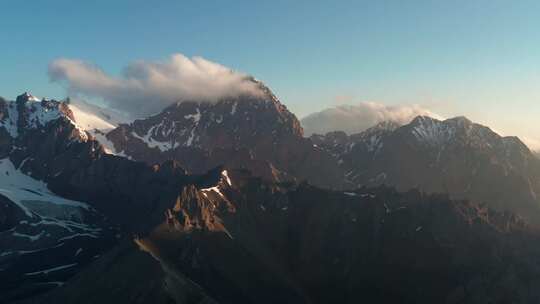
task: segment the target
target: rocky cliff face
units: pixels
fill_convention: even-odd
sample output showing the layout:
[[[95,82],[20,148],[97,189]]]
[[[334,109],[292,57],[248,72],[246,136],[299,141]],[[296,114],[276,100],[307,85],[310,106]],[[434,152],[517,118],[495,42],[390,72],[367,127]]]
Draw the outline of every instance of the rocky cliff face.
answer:
[[[371,186],[384,184],[394,186],[401,190],[415,188],[434,193],[448,193],[455,199],[469,199],[478,203],[486,202],[498,210],[509,210],[517,213],[536,223],[540,223],[540,202],[538,198],[540,191],[540,162],[517,137],[502,137],[486,127],[472,122],[462,116],[442,121],[420,115],[409,124],[400,127],[379,125],[362,133],[347,136],[341,133],[330,133],[325,136],[313,136],[312,139],[317,145],[330,152],[339,160],[350,182],[358,186]]]
[[[501,213],[463,201],[451,201],[441,195],[425,195],[415,191],[402,193],[383,187],[346,192],[324,190],[305,184],[272,184],[243,171],[220,169],[211,174],[214,181],[204,185],[186,187],[175,203],[164,213],[162,222],[149,234],[135,239],[139,248],[151,254],[161,266],[163,273],[148,276],[147,280],[167,282],[158,292],[154,289],[158,282],[141,289],[140,294],[152,293],[164,297],[164,302],[178,299],[173,289],[183,294],[182,303],[204,303],[209,300],[224,303],[349,303],[368,302],[391,303],[503,303],[509,299],[517,303],[529,303],[540,296],[535,288],[540,267],[538,234],[530,230],[522,219],[508,213]],[[90,270],[82,273],[74,282],[38,300],[59,303],[74,301],[83,303],[114,298],[121,303],[128,301],[115,297],[111,287],[91,283],[96,275],[108,277],[109,271],[94,273]],[[136,250],[131,248],[124,257],[118,257],[114,267],[131,267]],[[130,278],[122,277],[126,287],[136,283],[137,276]],[[90,300],[80,295],[95,294]],[[124,273],[120,268],[113,273]]]
[[[106,135],[107,139],[111,141],[116,151],[131,158],[152,164],[174,159],[190,172],[200,174],[220,165],[226,165],[235,168],[246,168],[268,180],[279,181],[296,179],[327,187],[343,187],[343,174],[333,158],[324,151],[314,148],[310,140],[303,138],[302,129],[298,120],[265,86],[259,83],[264,94],[260,96],[243,96],[223,99],[216,102],[192,101],[185,101],[169,107],[157,115],[120,126]]]

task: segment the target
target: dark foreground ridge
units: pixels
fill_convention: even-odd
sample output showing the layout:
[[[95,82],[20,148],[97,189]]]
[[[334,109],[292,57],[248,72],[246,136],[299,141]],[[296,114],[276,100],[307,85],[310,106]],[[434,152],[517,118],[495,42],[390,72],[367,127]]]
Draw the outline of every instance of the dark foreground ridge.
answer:
[[[273,184],[250,176],[247,172],[224,170],[218,183],[203,187],[187,186],[177,202],[166,211],[163,221],[149,234],[120,245],[64,286],[34,301],[61,303],[126,303],[138,299],[143,302],[164,303],[351,303],[366,302],[389,303],[503,303],[533,303],[540,295],[536,287],[540,273],[539,262],[540,238],[522,220],[511,214],[495,212],[484,206],[476,206],[464,201],[452,201],[442,195],[427,195],[414,191],[403,193],[384,187],[347,192],[325,190],[304,184]]]

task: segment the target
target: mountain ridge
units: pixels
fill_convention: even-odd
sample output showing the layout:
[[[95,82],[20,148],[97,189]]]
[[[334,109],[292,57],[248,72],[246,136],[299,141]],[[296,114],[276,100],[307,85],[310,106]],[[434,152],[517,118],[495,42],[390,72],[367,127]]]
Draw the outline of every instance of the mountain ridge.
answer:
[[[539,296],[531,288],[535,283],[522,280],[540,273],[536,257],[538,232],[519,216],[498,207],[516,203],[503,196],[485,203],[451,199],[446,194],[430,194],[404,187],[400,192],[384,184],[393,178],[390,170],[382,177],[380,164],[395,166],[397,172],[411,173],[407,181],[426,170],[431,174],[430,165],[462,162],[461,152],[477,157],[467,160],[486,166],[481,176],[492,176],[491,168],[507,169],[510,177],[527,163],[517,164],[528,157],[514,138],[504,139],[463,119],[448,121],[448,127],[423,116],[407,127],[384,122],[361,134],[349,136],[342,132],[305,139],[293,114],[270,99],[268,105],[227,102],[212,104],[187,102],[173,105],[153,118],[123,125],[112,131],[131,146],[134,141],[146,147],[139,156],[129,151],[123,157],[108,152],[91,133],[77,125],[67,103],[47,100],[37,101],[26,95],[20,98],[18,116],[26,119],[10,120],[10,106],[0,105],[0,150],[20,173],[43,182],[47,190],[63,199],[84,202],[115,225],[110,243],[101,242],[91,264],[39,264],[35,272],[45,273],[59,267],[74,267],[62,280],[62,287],[23,301],[27,303],[51,302],[59,303],[131,302],[138,298],[163,302],[208,303],[264,302],[307,303],[378,301],[413,303],[503,301],[509,293],[526,301]],[[159,147],[149,147],[148,143],[157,144],[178,130],[180,146],[196,151],[177,161],[177,155],[157,154],[156,160],[136,161],[150,151],[163,153]],[[9,216],[0,220],[0,227],[19,229],[32,239],[35,231],[22,229],[20,210],[9,202],[3,208]],[[355,187],[351,190],[331,189],[327,179],[348,177]],[[306,167],[314,167],[312,174],[322,176],[320,188],[301,178],[309,176],[297,163],[301,158]],[[208,158],[195,176],[183,165],[196,163],[196,156]],[[367,174],[351,173],[356,168],[369,168],[381,179],[370,181]],[[249,127],[262,113],[270,116],[258,130]],[[61,254],[76,255],[78,251],[60,245]],[[13,137],[5,129],[14,125],[18,135]],[[232,118],[225,131],[206,127],[225,125]],[[29,293],[17,288],[15,299]],[[216,134],[222,135],[223,143],[216,143]],[[444,143],[443,151],[431,143]],[[519,215],[531,205],[515,210]],[[116,140],[102,133],[114,145]],[[274,121],[280,129],[274,133]],[[213,107],[223,107],[219,113]],[[427,180],[437,180],[429,174]]]
[[[326,190],[306,184],[275,184],[253,176],[244,170],[220,168],[213,173],[216,179],[210,184],[187,187],[174,205],[170,206],[161,222],[148,234],[135,239],[137,246],[152,255],[169,275],[143,271],[150,282],[167,281],[168,292],[155,290],[156,283],[141,288],[140,295],[154,294],[184,303],[199,303],[212,300],[221,303],[247,302],[252,303],[315,303],[372,301],[412,303],[445,302],[449,303],[502,302],[511,294],[515,300],[529,301],[538,296],[532,284],[520,279],[537,272],[536,248],[538,235],[529,231],[525,222],[512,214],[496,212],[484,206],[474,205],[464,201],[451,201],[445,196],[423,194],[417,191],[400,193],[386,187],[362,189],[351,192]],[[130,302],[114,295],[115,283],[99,284],[92,293],[88,285],[104,273],[88,270],[62,289],[58,289],[28,303],[43,301],[59,303],[75,302],[88,303],[114,298],[117,303]],[[113,252],[115,273],[121,273],[134,266],[132,258],[138,250],[133,245],[124,258]],[[128,291],[131,283],[138,284],[136,276],[122,279],[122,290]],[[190,278],[182,285],[173,281],[173,277]],[[197,283],[197,289],[189,285],[192,281]]]
[[[205,102],[185,101],[170,106],[157,115],[137,120],[130,124],[123,124],[105,135],[114,146],[115,150],[134,159],[151,164],[171,159],[178,161],[190,172],[199,174],[224,163],[230,167],[247,168],[253,172],[270,180],[279,181],[296,179],[309,181],[318,185],[332,187],[344,187],[343,173],[335,164],[335,160],[324,151],[314,148],[310,140],[303,137],[303,131],[297,118],[271,92],[268,88],[261,84],[266,90],[263,96],[241,96],[233,99],[229,98],[212,103]],[[319,174],[324,171],[327,176]]]
[[[459,199],[470,199],[478,203],[489,202],[498,210],[511,210],[537,222],[540,205],[537,194],[540,193],[540,163],[527,146],[516,137],[502,137],[489,128],[471,121],[464,117],[459,117],[441,120],[425,116],[418,116],[409,123],[393,130],[371,129],[357,134],[331,133],[324,136],[315,135],[310,138],[319,146],[329,151],[339,160],[341,165],[347,172],[347,178],[356,186],[385,184],[394,186],[401,190],[416,188],[429,192],[450,193],[452,197]]]

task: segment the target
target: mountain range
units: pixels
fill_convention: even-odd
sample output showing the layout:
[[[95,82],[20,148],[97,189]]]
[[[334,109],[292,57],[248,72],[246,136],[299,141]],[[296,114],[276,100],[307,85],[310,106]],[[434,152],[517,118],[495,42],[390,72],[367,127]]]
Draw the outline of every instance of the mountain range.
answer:
[[[448,193],[454,199],[467,199],[477,203],[485,203],[497,210],[514,212],[536,224],[540,223],[539,205],[540,181],[540,160],[516,137],[504,137],[500,136],[487,127],[474,123],[464,117],[440,120],[425,116],[418,116],[409,123],[404,125],[388,122],[381,123],[361,133],[348,135],[342,132],[332,132],[325,135],[313,135],[311,138],[315,144],[335,156],[346,171],[347,180],[357,186],[374,186],[383,184],[393,186],[400,190],[406,190],[416,188],[428,193]]]
[[[186,100],[170,106],[153,116],[129,122],[93,107],[62,101],[39,99],[25,92],[14,101],[0,100],[0,246],[0,302],[31,303],[347,303],[367,302],[394,303],[536,303],[540,298],[536,286],[540,279],[539,204],[537,199],[540,162],[518,138],[502,136],[463,117],[442,120],[420,115],[407,124],[384,122],[356,135],[336,132],[305,138],[299,121],[264,84],[257,82],[264,94],[257,96],[244,95],[214,101]]]
[[[150,164],[172,159],[179,162],[188,172],[200,174],[220,165],[225,165],[237,168],[245,168],[271,181],[306,180],[312,184],[324,187],[343,188],[343,173],[333,157],[325,151],[313,147],[311,141],[303,137],[303,131],[298,120],[276,97],[263,83],[257,82],[263,94],[259,96],[244,95],[234,98],[228,98],[215,102],[185,101],[168,107],[156,115],[127,124],[121,124],[115,129],[106,134],[111,149],[134,160],[143,161]]]

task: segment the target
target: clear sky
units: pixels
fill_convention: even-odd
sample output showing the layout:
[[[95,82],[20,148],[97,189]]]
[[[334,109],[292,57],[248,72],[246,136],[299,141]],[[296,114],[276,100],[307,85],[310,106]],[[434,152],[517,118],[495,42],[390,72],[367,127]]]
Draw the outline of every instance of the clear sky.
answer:
[[[54,1],[28,1],[0,0],[0,95],[11,99],[27,89],[38,96],[64,98],[65,90],[56,83],[50,83],[47,73],[48,62],[60,57],[81,59],[96,64],[109,73],[118,75],[124,66],[136,59],[156,60],[165,59],[174,53],[203,57],[255,76],[269,85],[285,104],[300,117],[317,110],[344,102],[374,101],[387,104],[419,104],[443,116],[465,115],[473,120],[484,123],[505,134],[515,134],[540,140],[540,1],[467,0],[433,1],[190,1]]]

